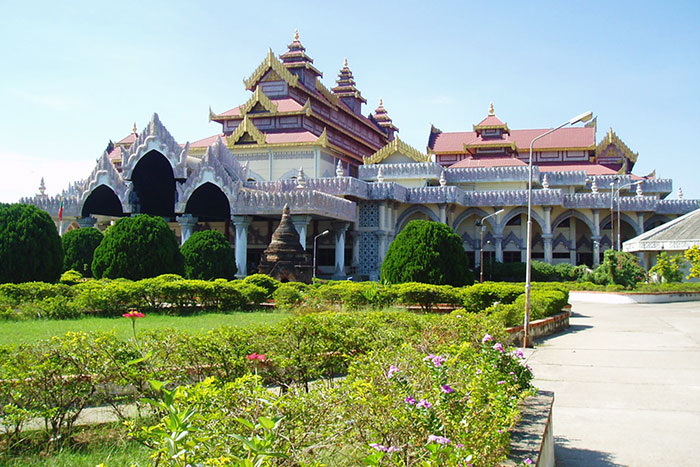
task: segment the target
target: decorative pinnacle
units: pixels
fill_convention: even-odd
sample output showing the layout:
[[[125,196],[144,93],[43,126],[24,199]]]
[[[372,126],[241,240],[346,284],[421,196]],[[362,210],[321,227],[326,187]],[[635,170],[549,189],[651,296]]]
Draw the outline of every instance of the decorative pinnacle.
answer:
[[[383,105],[383,100],[384,99],[380,98],[379,105],[381,108]]]
[[[137,126],[135,122],[134,123],[132,132],[135,134],[137,133]]]
[[[299,33],[298,29],[295,29],[294,39],[295,41],[299,41]]]
[[[489,115],[493,116],[494,114],[495,116],[494,105],[492,101],[490,104],[489,111]]]
[[[339,158],[338,163],[336,169],[336,176],[338,177],[342,177],[344,176],[344,172],[341,161]]]
[[[446,178],[445,177],[445,173],[444,168],[441,172],[440,178],[439,179],[439,183],[441,187],[445,187],[447,184]]]
[[[348,67],[348,61],[347,57],[345,58],[344,59],[344,67]]]

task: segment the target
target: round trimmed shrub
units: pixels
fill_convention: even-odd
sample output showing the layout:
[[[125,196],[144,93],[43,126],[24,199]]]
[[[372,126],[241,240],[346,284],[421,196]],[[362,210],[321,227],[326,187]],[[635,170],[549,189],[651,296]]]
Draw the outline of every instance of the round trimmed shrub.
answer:
[[[0,283],[10,282],[15,283],[31,281],[56,282],[63,271],[63,249],[61,245],[61,239],[54,223],[48,213],[32,205],[14,204],[0,204]]]
[[[97,229],[92,227],[73,230],[65,233],[61,238],[63,247],[64,254],[63,271],[73,270],[77,271],[84,277],[92,277],[91,265],[92,265],[94,251],[101,242],[104,237],[102,233]]]
[[[408,223],[406,227],[399,233],[391,244],[387,252],[381,268],[381,278],[383,282],[394,284],[408,282],[418,282],[442,285],[462,286],[473,282],[467,255],[463,247],[462,240],[450,227],[441,223],[421,220],[415,220]]]
[[[184,258],[184,270],[186,278],[193,279],[211,280],[217,278],[234,279],[237,270],[234,251],[231,245],[221,232],[213,230],[194,232],[181,248],[181,252]]]
[[[243,282],[253,284],[263,288],[266,292],[266,298],[271,298],[273,294],[281,284],[281,282],[265,274],[256,273],[248,276],[242,280]]]
[[[176,237],[163,218],[141,214],[131,217],[121,218],[105,231],[104,238],[94,253],[92,268],[93,275],[98,278],[125,278],[135,280],[171,273],[183,275],[183,258],[178,246]]]

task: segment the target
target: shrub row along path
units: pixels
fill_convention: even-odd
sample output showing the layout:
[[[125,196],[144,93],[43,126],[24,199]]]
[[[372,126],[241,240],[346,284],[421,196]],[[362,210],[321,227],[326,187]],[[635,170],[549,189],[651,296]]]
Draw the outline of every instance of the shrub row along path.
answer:
[[[570,330],[536,342],[536,348],[527,352],[528,362],[534,369],[536,387],[555,392],[554,423],[557,466],[697,466],[700,428],[700,301],[668,304],[614,305],[574,303]]]

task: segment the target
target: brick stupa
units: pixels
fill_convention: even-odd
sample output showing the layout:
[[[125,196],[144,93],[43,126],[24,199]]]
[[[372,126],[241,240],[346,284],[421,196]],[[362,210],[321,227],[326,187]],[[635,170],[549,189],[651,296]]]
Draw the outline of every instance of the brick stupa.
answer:
[[[310,283],[312,279],[312,267],[308,256],[303,249],[300,243],[300,237],[291,220],[289,206],[285,205],[280,223],[272,236],[271,242],[264,252],[257,272],[268,275],[282,282],[292,281]]]

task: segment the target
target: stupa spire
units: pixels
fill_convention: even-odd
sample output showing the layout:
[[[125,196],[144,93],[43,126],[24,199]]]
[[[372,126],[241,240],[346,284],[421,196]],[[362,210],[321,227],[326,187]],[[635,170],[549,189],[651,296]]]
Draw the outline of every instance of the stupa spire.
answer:
[[[372,116],[375,121],[381,128],[387,132],[389,139],[393,139],[393,133],[399,130],[393,123],[392,119],[389,117],[387,112],[383,105],[383,99],[380,98],[379,105]]]
[[[353,74],[349,67],[347,58],[345,58],[343,67],[339,72],[336,80],[337,86],[331,89],[334,94],[339,97],[356,113],[361,113],[361,104],[368,102],[361,94],[359,90],[357,89]]]
[[[313,66],[313,59],[306,54],[306,50],[300,41],[298,29],[295,29],[294,39],[288,46],[288,51],[281,55],[280,58],[285,67],[292,69],[298,69],[302,68],[311,72],[312,78],[317,76],[322,77],[322,73]],[[295,74],[302,75],[298,70]]]

